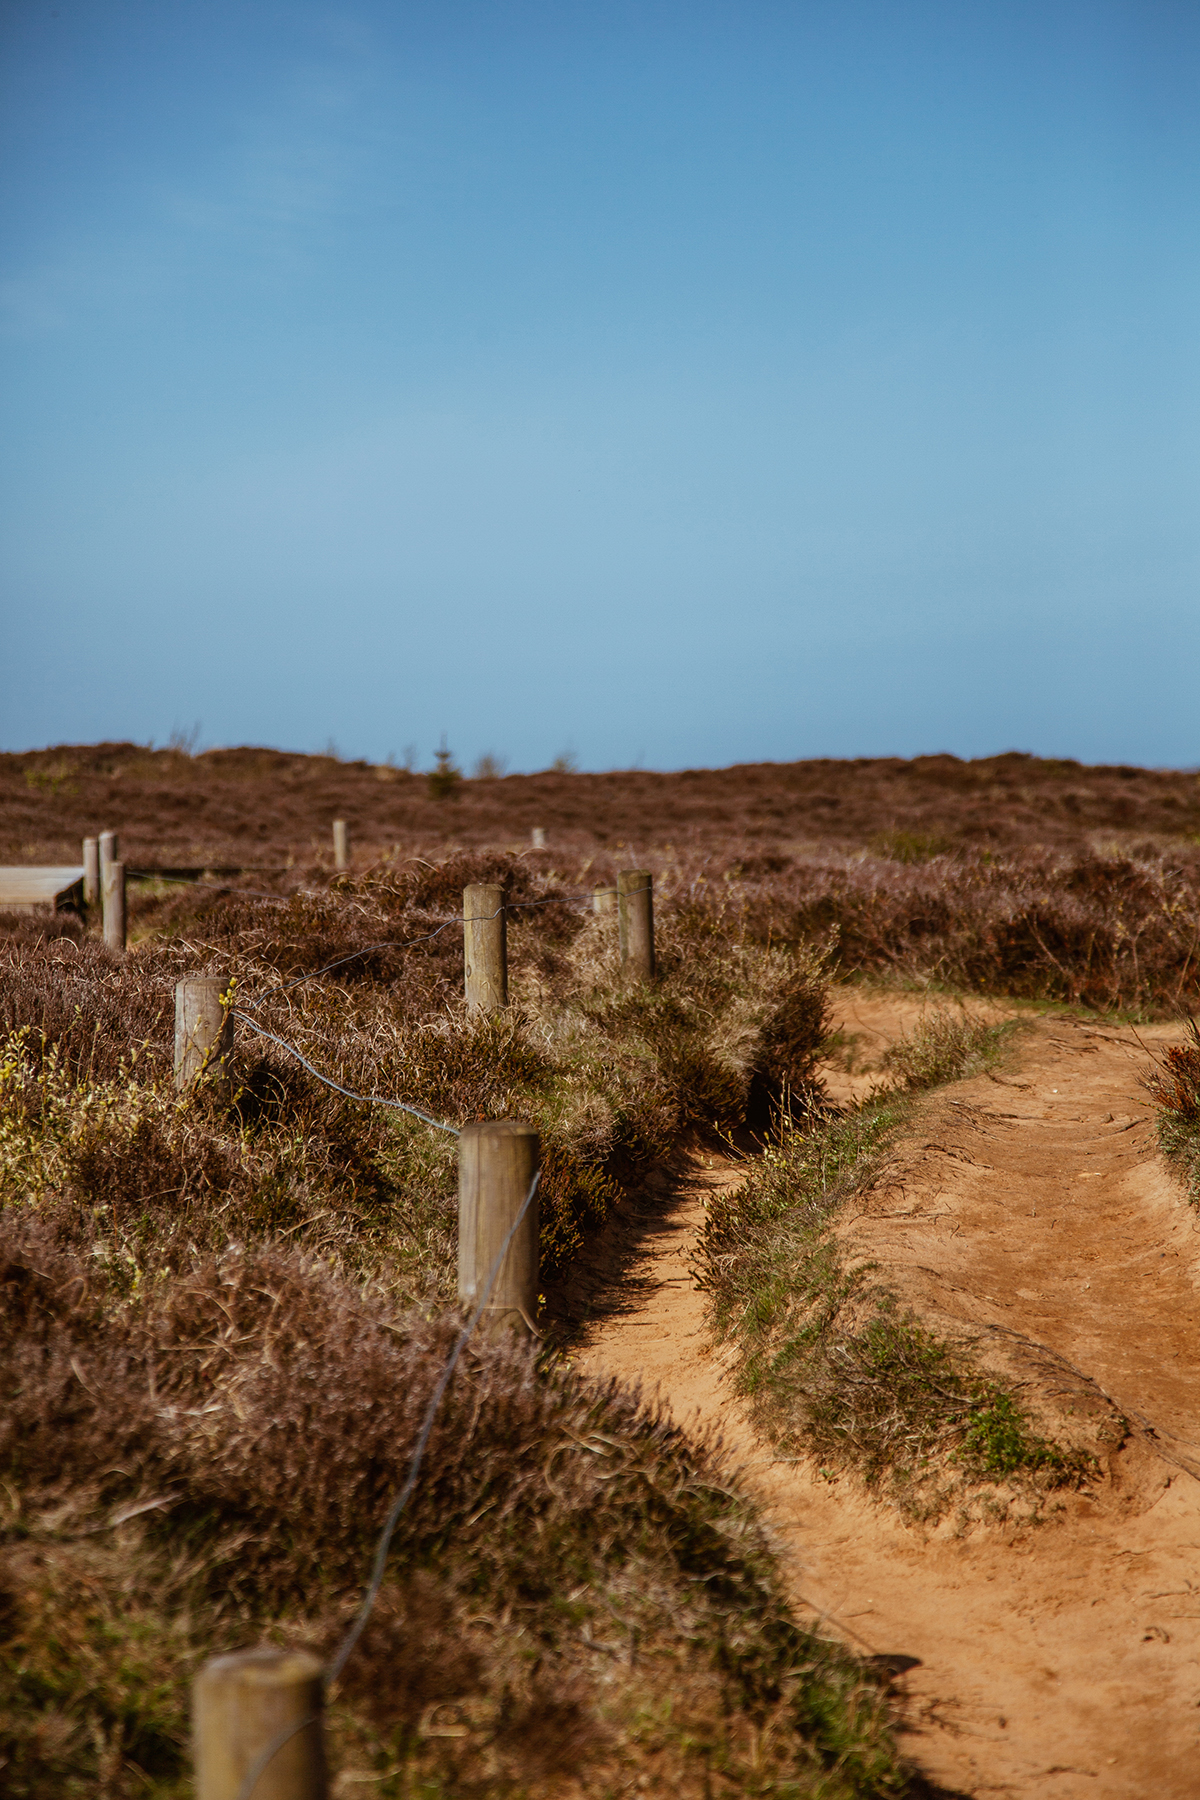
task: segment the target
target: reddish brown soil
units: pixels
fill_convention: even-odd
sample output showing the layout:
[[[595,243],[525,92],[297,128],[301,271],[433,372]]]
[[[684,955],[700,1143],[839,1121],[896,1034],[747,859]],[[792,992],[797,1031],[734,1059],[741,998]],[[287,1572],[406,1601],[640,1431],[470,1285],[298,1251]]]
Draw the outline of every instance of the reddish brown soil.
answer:
[[[1188,1800],[1200,1788],[1200,1222],[1156,1152],[1138,1075],[1146,1060],[1131,1031],[1037,1019],[1011,1071],[958,1084],[931,1100],[882,1179],[842,1227],[848,1249],[877,1261],[884,1278],[944,1329],[975,1334],[982,1355],[999,1355],[1035,1409],[1126,1415],[1099,1479],[1033,1525],[1020,1507],[994,1524],[908,1526],[849,1476],[831,1477],[805,1462],[781,1465],[751,1428],[713,1349],[689,1266],[707,1186],[738,1179],[735,1164],[698,1169],[695,1189],[651,1237],[626,1311],[596,1328],[585,1354],[588,1365],[659,1386],[678,1416],[719,1426],[763,1496],[789,1570],[795,1599],[848,1641],[874,1655],[913,1660],[901,1684],[907,1698],[910,1754],[935,1781],[969,1795],[1044,1800]],[[916,1001],[849,994],[843,1026],[881,1048],[912,1023]]]
[[[545,829],[550,852],[681,847],[729,852],[763,847],[854,849],[897,830],[936,844],[1086,848],[1094,839],[1175,840],[1200,833],[1200,781],[1195,774],[1046,761],[1015,754],[967,762],[953,758],[826,760],[665,773],[636,770],[594,774],[541,773],[462,783],[458,799],[433,800],[424,775],[263,749],[214,750],[196,757],[117,743],[0,756],[0,863],[75,861],[81,837],[115,827],[128,864],[273,863],[328,855],[332,819],[347,819],[359,862],[402,847],[529,843],[533,826]]]

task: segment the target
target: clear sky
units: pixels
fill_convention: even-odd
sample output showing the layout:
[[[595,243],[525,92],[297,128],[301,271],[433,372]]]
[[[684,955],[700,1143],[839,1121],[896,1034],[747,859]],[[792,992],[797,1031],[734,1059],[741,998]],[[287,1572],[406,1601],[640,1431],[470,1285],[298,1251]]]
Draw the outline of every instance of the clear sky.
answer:
[[[265,743],[381,759],[413,745],[423,767],[443,733],[465,765],[486,750],[531,769],[570,749],[583,766],[681,766],[810,756],[1002,751],[1193,766],[1200,754],[1200,5],[1149,0],[421,0],[0,0],[0,370],[5,418],[0,533],[0,746],[166,737],[199,721],[202,744]]]

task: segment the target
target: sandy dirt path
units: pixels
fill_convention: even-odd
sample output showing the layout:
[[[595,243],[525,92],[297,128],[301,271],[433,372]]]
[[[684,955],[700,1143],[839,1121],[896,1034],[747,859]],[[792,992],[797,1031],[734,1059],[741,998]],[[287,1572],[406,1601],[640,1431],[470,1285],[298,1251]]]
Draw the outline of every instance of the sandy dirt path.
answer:
[[[740,1178],[737,1164],[701,1158],[694,1188],[649,1231],[622,1310],[593,1327],[579,1361],[659,1389],[679,1420],[716,1424],[764,1501],[797,1607],[865,1653],[896,1659],[907,1708],[909,1753],[931,1779],[953,1793],[1038,1800],[1193,1800],[1200,1795],[1200,1221],[1155,1151],[1147,1098],[1137,1078],[1147,1059],[1129,1030],[1036,1019],[1003,1074],[959,1083],[931,1098],[879,1185],[842,1229],[849,1250],[875,1258],[885,1278],[939,1325],[972,1331],[1041,1396],[1131,1421],[1089,1493],[1070,1494],[1047,1522],[919,1530],[868,1497],[851,1477],[826,1478],[809,1463],[781,1464],[751,1428],[706,1330],[704,1303],[689,1266],[707,1192]],[[917,1002],[861,993],[844,996],[844,1027],[877,1051],[915,1021]],[[830,1071],[845,1093],[871,1080]],[[1142,1040],[1171,1041],[1170,1030],[1152,1030]]]

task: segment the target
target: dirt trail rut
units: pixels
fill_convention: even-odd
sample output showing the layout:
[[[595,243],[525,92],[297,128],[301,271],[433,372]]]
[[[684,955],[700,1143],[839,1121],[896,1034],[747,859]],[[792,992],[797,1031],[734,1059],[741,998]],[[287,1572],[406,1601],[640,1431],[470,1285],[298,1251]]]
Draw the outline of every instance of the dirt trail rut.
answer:
[[[940,1326],[973,1331],[1041,1394],[1126,1415],[1132,1428],[1087,1494],[1069,1494],[1045,1524],[910,1528],[848,1477],[829,1479],[808,1463],[780,1464],[751,1428],[710,1339],[689,1264],[708,1189],[738,1180],[738,1166],[712,1159],[692,1191],[650,1234],[627,1309],[594,1328],[580,1361],[659,1389],[679,1420],[717,1424],[764,1501],[797,1607],[864,1652],[901,1660],[910,1753],[930,1778],[953,1792],[1034,1800],[1195,1800],[1200,1794],[1200,1220],[1155,1151],[1149,1104],[1137,1078],[1147,1059],[1132,1031],[1038,1018],[1005,1073],[957,1084],[933,1097],[860,1212],[841,1227],[849,1251],[872,1257],[889,1283]],[[882,1049],[917,1019],[916,1001],[859,994],[845,1000],[843,1026]],[[831,1074],[831,1086],[861,1090],[865,1078]],[[1147,1042],[1170,1041],[1176,1034],[1161,1028],[1138,1034]]]

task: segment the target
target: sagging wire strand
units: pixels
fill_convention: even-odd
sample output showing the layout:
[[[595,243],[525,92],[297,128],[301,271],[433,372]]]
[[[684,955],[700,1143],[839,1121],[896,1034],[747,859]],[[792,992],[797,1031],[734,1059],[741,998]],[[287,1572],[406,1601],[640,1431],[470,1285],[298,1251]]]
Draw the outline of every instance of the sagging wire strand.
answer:
[[[260,1025],[239,1008],[232,1014],[258,1035],[277,1045],[292,1056],[323,1085],[352,1100],[399,1110],[418,1118],[430,1126],[454,1136],[459,1136],[459,1128],[436,1118],[417,1107],[390,1097],[361,1094],[338,1083],[317,1069],[298,1048]]]
[[[421,1465],[440,1407],[463,1352],[487,1306],[507,1253],[536,1195],[541,1177],[540,1168],[534,1175],[524,1199],[495,1258],[476,1305],[460,1331],[429,1400],[404,1481],[392,1503],[376,1544],[371,1573],[360,1607],[324,1675],[326,1690],[338,1682],[369,1620],[382,1587],[389,1551],[398,1522],[415,1488]],[[319,1722],[319,1714],[313,1713],[285,1728],[267,1744],[246,1775],[238,1791],[237,1800],[252,1800],[254,1788],[276,1754],[299,1732]]]
[[[269,1001],[359,958],[384,949],[409,949],[433,941],[451,926],[487,922],[517,908],[534,908],[593,899],[595,892],[612,893],[614,889],[597,889],[527,901],[506,901],[491,913],[448,917],[432,931],[413,939],[381,941],[349,953],[318,969],[292,979],[253,1000],[241,1002],[232,1013],[258,1035],[275,1044],[293,1057],[322,1084],[343,1096],[362,1103],[380,1105],[405,1112],[448,1134],[458,1135],[458,1128],[436,1118],[417,1107],[390,1097],[363,1095],[340,1084],[317,1069],[297,1047],[259,1024],[251,1015]]]
[[[505,902],[491,913],[447,918],[432,931],[414,939],[379,942],[352,952],[317,970],[311,971],[232,1009],[233,1014],[259,1036],[273,1043],[293,1057],[322,1084],[343,1096],[362,1103],[380,1105],[405,1112],[433,1127],[452,1135],[458,1135],[458,1128],[429,1114],[414,1105],[389,1097],[362,1094],[348,1088],[322,1073],[297,1047],[259,1024],[250,1014],[268,1001],[358,958],[386,948],[412,948],[431,941],[451,926],[490,921],[511,910],[561,904],[575,900],[592,899],[592,892],[581,892],[530,901]]]
[[[409,940],[389,940],[371,944],[346,954],[319,969],[311,971],[269,990],[257,999],[247,1003],[250,1007],[257,1008],[307,982],[318,978],[352,961],[385,949],[407,950],[432,941],[449,928],[470,923],[486,922],[510,911],[569,903],[573,901],[592,900],[594,892],[615,893],[617,889],[598,889],[527,901],[507,901],[491,913],[464,916],[454,915],[446,918],[432,931]]]
[[[148,870],[143,870],[126,867],[126,879],[175,885],[186,885],[190,887],[241,897],[287,903],[291,895],[237,887],[232,882],[206,881],[188,876],[171,876]]]

